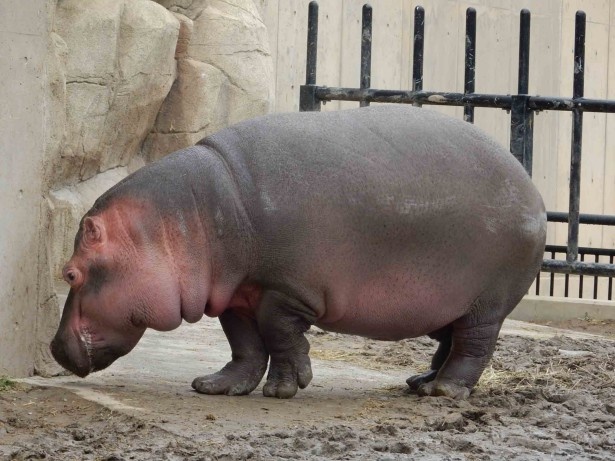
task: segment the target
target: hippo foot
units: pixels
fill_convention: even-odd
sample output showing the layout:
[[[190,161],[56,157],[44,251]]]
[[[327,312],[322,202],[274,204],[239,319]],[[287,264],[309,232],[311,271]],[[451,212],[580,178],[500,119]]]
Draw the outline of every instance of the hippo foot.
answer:
[[[309,384],[312,379],[312,374],[310,358],[307,354],[298,354],[291,356],[286,355],[276,358],[272,355],[271,360],[270,368],[266,383],[263,388],[263,395],[267,397],[290,398],[294,396],[299,388],[303,389]]]
[[[266,366],[257,369],[251,364],[247,364],[244,362],[230,361],[223,369],[216,373],[200,377],[195,378],[192,383],[192,388],[199,393],[214,395],[224,394],[229,396],[236,395],[246,395],[253,391],[258,385],[264,373]]]
[[[419,386],[417,391],[420,396],[443,396],[459,400],[463,400],[470,396],[471,389],[462,385],[449,380],[440,380],[436,379],[430,382],[424,383]]]
[[[438,370],[430,370],[423,373],[411,376],[406,381],[411,391],[417,391],[421,385],[432,381],[437,377]]]

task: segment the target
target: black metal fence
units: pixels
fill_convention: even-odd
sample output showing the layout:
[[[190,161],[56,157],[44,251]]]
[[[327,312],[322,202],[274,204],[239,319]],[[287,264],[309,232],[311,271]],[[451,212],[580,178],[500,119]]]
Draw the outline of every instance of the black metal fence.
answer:
[[[520,12],[518,90],[516,95],[482,94],[475,91],[476,10],[467,8],[466,18],[464,93],[423,91],[423,68],[425,15],[423,7],[417,6],[414,11],[414,31],[412,81],[412,90],[386,90],[370,88],[371,74],[372,6],[363,5],[361,44],[360,88],[329,87],[316,85],[318,27],[318,2],[312,1],[309,5],[307,51],[306,84],[300,87],[300,111],[319,111],[323,102],[332,101],[355,101],[366,107],[372,102],[413,104],[417,106],[428,105],[462,106],[464,110],[464,120],[473,124],[475,107],[504,109],[510,112],[511,127],[510,150],[531,176],[533,159],[533,119],[535,112],[548,110],[572,112],[572,132],[569,201],[569,212],[547,212],[547,221],[568,223],[567,247],[547,246],[542,271],[551,273],[549,292],[553,296],[555,280],[554,273],[564,274],[565,296],[569,295],[569,274],[580,275],[580,295],[584,294],[582,276],[594,276],[594,299],[597,295],[598,277],[606,277],[608,281],[608,300],[613,299],[613,277],[615,277],[614,250],[604,249],[579,248],[579,224],[592,225],[615,226],[615,216],[588,214],[580,214],[580,192],[583,113],[588,112],[615,113],[615,100],[586,99],[584,95],[586,15],[583,11],[576,12],[573,81],[573,98],[532,96],[528,95],[530,51],[530,31],[531,13],[525,9]],[[540,293],[540,273],[536,283],[536,293]],[[565,253],[565,260],[555,258],[557,254]],[[586,261],[585,255],[594,256],[594,261]],[[610,258],[608,262],[600,261],[599,256]]]

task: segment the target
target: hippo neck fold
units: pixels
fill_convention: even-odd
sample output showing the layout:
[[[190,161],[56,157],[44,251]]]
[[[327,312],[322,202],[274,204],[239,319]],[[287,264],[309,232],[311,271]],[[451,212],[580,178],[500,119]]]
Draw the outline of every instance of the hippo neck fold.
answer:
[[[210,149],[200,146],[179,151],[141,169],[123,180],[98,199],[88,215],[103,213],[107,210],[118,207],[123,210],[124,219],[130,224],[130,237],[140,252],[154,251],[164,255],[164,270],[172,271],[176,279],[182,319],[189,322],[197,322],[203,315],[217,316],[226,308],[235,290],[252,270],[248,266],[255,258],[249,256],[253,253],[251,227],[233,181],[218,155]]]

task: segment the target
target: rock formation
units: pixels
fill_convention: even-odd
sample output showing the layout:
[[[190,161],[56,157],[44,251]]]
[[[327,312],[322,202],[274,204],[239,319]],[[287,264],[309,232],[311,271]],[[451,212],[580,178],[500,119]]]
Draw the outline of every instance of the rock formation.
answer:
[[[44,180],[48,191],[43,200],[41,213],[42,241],[39,286],[38,357],[35,370],[42,375],[59,371],[47,354],[48,337],[59,321],[58,297],[55,286],[60,286],[61,268],[73,251],[73,239],[82,215],[102,192],[145,163],[192,144],[208,134],[232,123],[269,112],[272,105],[272,87],[273,73],[266,29],[252,0],[177,0],[169,1],[133,0],[59,0],[55,8],[47,64],[47,144]]]

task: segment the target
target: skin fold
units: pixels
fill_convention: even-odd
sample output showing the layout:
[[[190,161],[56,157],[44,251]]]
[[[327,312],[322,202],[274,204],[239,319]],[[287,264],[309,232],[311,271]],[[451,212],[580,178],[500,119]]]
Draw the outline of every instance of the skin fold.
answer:
[[[218,317],[232,349],[232,359],[220,372],[196,378],[191,385],[200,393],[238,395],[253,392],[269,369],[263,395],[287,399],[309,384],[312,376],[306,332],[312,324],[327,330],[392,341],[426,334],[440,342],[429,371],[407,379],[411,390],[420,394],[466,398],[489,361],[503,321],[527,291],[539,269],[545,245],[546,216],[542,199],[526,173],[511,154],[473,126],[428,110],[411,107],[379,106],[338,112],[269,115],[232,126],[137,171],[102,195],[82,220],[75,241],[75,252],[64,268],[64,277],[71,287],[58,331],[50,347],[59,364],[81,377],[106,367],[131,350],[147,328],[171,331],[183,321],[196,322],[204,315]]]

